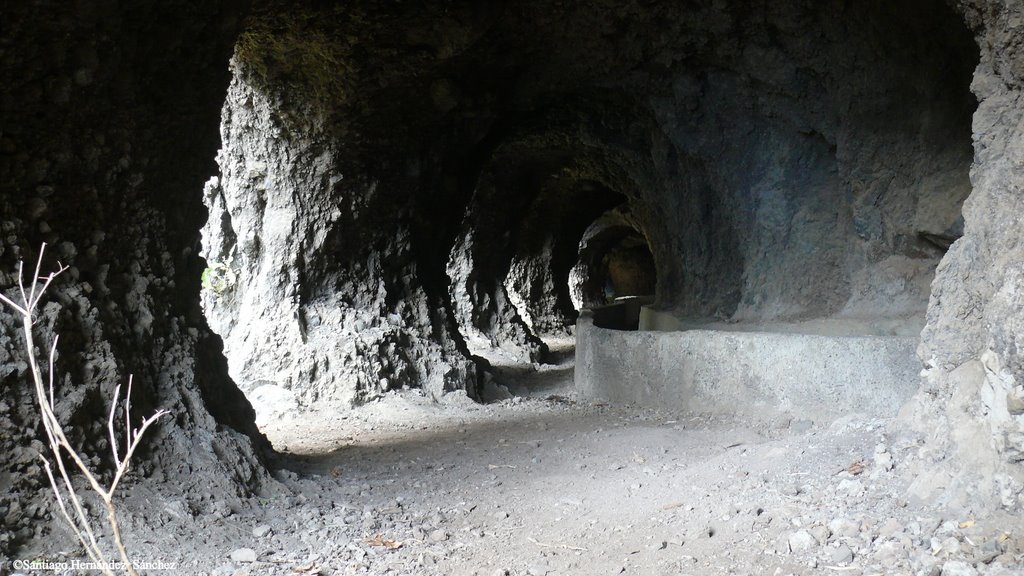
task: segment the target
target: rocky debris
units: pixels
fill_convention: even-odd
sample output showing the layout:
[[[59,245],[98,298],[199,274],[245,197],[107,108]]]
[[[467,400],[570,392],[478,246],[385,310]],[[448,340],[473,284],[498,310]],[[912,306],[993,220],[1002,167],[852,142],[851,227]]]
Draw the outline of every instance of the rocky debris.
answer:
[[[837,545],[829,551],[829,561],[833,564],[842,566],[850,563],[854,558],[854,554],[850,547],[844,544]]]
[[[828,523],[828,528],[832,535],[836,537],[854,538],[860,536],[860,523],[847,518],[835,518]]]
[[[786,536],[786,545],[785,550],[789,552],[800,553],[805,552],[818,546],[819,542],[806,530],[800,530],[792,534]]]
[[[966,562],[958,561],[948,561],[943,564],[940,572],[941,576],[975,576],[979,573],[975,568]]]
[[[188,562],[236,551],[221,573],[243,571],[253,574],[358,572],[425,576],[435,574],[584,574],[613,572],[725,574],[729,573],[877,573],[1010,575],[1024,567],[1024,550],[1019,517],[980,518],[958,515],[940,507],[912,505],[900,497],[907,481],[891,473],[872,479],[867,472],[854,476],[847,469],[851,456],[870,457],[889,421],[849,417],[840,425],[797,434],[787,428],[695,415],[525,399],[466,410],[466,406],[434,404],[422,395],[408,393],[365,405],[331,427],[317,428],[316,420],[294,421],[270,434],[274,443],[322,452],[344,437],[345,447],[327,455],[285,457],[279,477],[287,491],[243,506],[225,520],[209,505],[196,515],[169,516],[161,530],[201,529],[205,541],[159,542],[157,529],[140,526],[140,554],[164,554]],[[863,490],[852,500],[838,486],[849,479],[861,480]],[[919,463],[900,459],[899,466],[920,473]],[[890,452],[899,455],[898,445],[885,435]],[[402,415],[416,415],[409,427]],[[743,449],[720,450],[735,443]]]
[[[0,51],[0,288],[12,294],[14,264],[46,240],[69,268],[67,279],[43,305],[41,337],[61,333],[58,416],[76,424],[74,441],[102,467],[110,449],[95,414],[105,414],[109,387],[136,373],[137,408],[170,407],[175,418],[161,427],[133,470],[153,482],[125,485],[124,520],[134,549],[181,560],[185,573],[216,570],[206,564],[246,545],[278,571],[391,572],[394,558],[415,570],[447,573],[504,550],[497,569],[585,573],[595,565],[616,572],[710,572],[741,557],[745,570],[817,571],[837,542],[854,553],[851,568],[869,573],[1006,573],[1020,569],[1023,161],[1021,14],[1019,4],[958,0],[952,3],[918,0],[896,9],[879,1],[843,12],[828,2],[519,3],[514,7],[258,2],[254,18],[243,18],[241,3],[170,0],[140,10],[112,3],[7,3]],[[221,336],[232,373],[246,391],[267,387],[273,398],[297,405],[366,402],[398,389],[420,387],[445,407],[472,412],[479,368],[466,344],[473,324],[488,342],[509,342],[531,356],[542,350],[530,336],[553,306],[538,299],[553,282],[555,250],[522,247],[515,235],[541,189],[588,196],[599,188],[626,198],[656,262],[659,304],[685,314],[725,319],[892,316],[911,327],[930,297],[920,356],[927,366],[917,404],[903,418],[918,434],[877,451],[879,422],[791,442],[778,430],[751,430],[747,442],[779,443],[766,451],[722,451],[721,435],[741,434],[742,426],[702,433],[700,416],[603,411],[580,406],[600,425],[565,429],[555,442],[516,444],[531,432],[518,425],[498,438],[485,426],[447,440],[424,462],[423,428],[391,429],[403,441],[386,449],[331,437],[335,448],[356,445],[321,471],[316,460],[284,459],[304,472],[266,476],[253,411],[227,376]],[[53,554],[44,476],[32,453],[39,439],[24,362],[10,315],[3,314],[0,334],[0,555],[25,545],[24,554]],[[473,227],[488,241],[469,247],[464,215],[477,193],[497,182],[489,222]],[[456,296],[464,289],[473,306],[461,315],[448,273],[454,246],[477,253],[457,258]],[[478,499],[499,498],[537,515],[520,512],[498,523]],[[223,139],[219,174],[204,190],[218,142],[219,109]],[[415,526],[448,539],[407,544]],[[543,497],[559,490],[581,506],[559,506]],[[522,416],[532,403],[504,400],[499,407]],[[206,218],[203,265],[197,253],[197,232]],[[252,526],[271,526],[257,545]],[[841,517],[857,524],[821,529]],[[408,499],[401,507],[388,506],[396,494]]]
[[[874,465],[877,473],[886,472],[892,470],[894,466],[894,460],[892,454],[890,454],[884,444],[880,444],[875,447],[874,456]]]
[[[241,563],[251,563],[257,561],[257,554],[252,548],[239,548],[230,553],[229,557],[232,562]]]

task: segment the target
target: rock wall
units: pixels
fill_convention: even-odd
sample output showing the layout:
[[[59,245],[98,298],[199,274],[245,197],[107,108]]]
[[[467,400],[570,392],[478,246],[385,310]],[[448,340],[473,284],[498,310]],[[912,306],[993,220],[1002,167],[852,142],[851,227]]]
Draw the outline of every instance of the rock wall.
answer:
[[[1024,96],[1023,90],[1024,6],[1016,2],[961,2],[959,6],[983,49],[971,88],[980,102],[974,118],[974,162],[971,172],[973,191],[963,206],[964,234],[951,248],[937,270],[919,355],[926,368],[922,388],[914,403],[905,408],[905,417],[918,431],[921,457],[935,468],[934,477],[913,487],[919,498],[942,499],[960,507],[984,510],[999,506],[1018,512],[1024,505],[1024,362],[1020,343],[1024,340],[1024,249],[1020,216],[1024,211]]]
[[[579,308],[594,308],[608,304],[616,296],[608,265],[608,258],[617,247],[627,241],[636,244],[643,240],[642,225],[626,207],[618,207],[603,214],[586,229],[579,243],[579,254],[570,278],[570,287],[575,305]],[[651,295],[654,291],[646,291],[643,295]]]
[[[671,95],[655,101],[654,108],[679,155],[699,160],[707,193],[698,203],[678,194],[665,200],[668,214],[698,213],[695,223],[677,220],[677,228],[706,231],[701,239],[683,237],[671,256],[658,259],[684,263],[682,290],[662,285],[658,297],[687,315],[718,314],[740,320],[800,319],[826,316],[923,315],[930,275],[942,252],[924,239],[927,235],[956,236],[957,206],[970,190],[966,175],[971,156],[966,141],[973,104],[966,87],[977,52],[956,16],[939,2],[869,3],[824,5],[774,4],[766,9],[707,15],[708,49],[673,80]]]
[[[543,336],[565,335],[574,329],[578,309],[571,295],[570,274],[580,257],[580,245],[587,229],[601,212],[627,201],[625,197],[594,181],[581,181],[564,172],[552,179],[540,192],[518,230],[514,241],[516,246],[505,280],[506,290],[518,299],[517,310],[534,332]]]
[[[471,355],[494,350],[535,362],[545,350],[537,335],[562,329],[573,316],[566,289],[573,251],[588,226],[620,198],[627,202],[657,267],[657,305],[683,316],[757,321],[884,317],[922,326],[931,278],[944,249],[963,232],[958,208],[970,190],[970,120],[976,103],[968,88],[978,49],[959,15],[938,0],[791,2],[751,6],[745,2],[635,4],[596,0],[571,6],[540,2],[414,7],[367,1],[340,8],[270,1],[261,2],[236,48],[231,93],[224,107],[221,176],[207,189],[212,218],[205,231],[205,251],[224,280],[204,301],[212,326],[224,336],[232,373],[243,387],[305,403],[327,399],[355,403],[397,386],[426,385],[434,394],[464,388],[473,394],[478,381]]]
[[[318,27],[311,28],[304,15],[296,17],[289,5],[285,14],[269,7],[255,14],[237,46],[231,68],[234,77],[222,112],[222,149],[217,157],[221,174],[206,185],[206,201],[212,216],[203,230],[203,252],[210,265],[203,305],[214,329],[223,336],[232,375],[244,391],[286,407],[320,402],[355,403],[404,386],[421,386],[435,395],[457,388],[475,392],[476,366],[463,354],[464,346],[449,325],[449,312],[440,287],[426,286],[414,248],[416,192],[420,177],[415,158],[403,157],[396,141],[405,143],[398,131],[378,139],[377,115],[387,111],[366,108],[383,96],[371,93],[366,83],[377,85],[376,71],[390,78],[391,71],[358,69],[352,46],[339,40],[361,25],[359,9],[336,13],[324,7]]]
[[[86,453],[106,454],[102,430],[91,423],[109,404],[109,387],[134,372],[139,414],[161,405],[176,415],[158,428],[140,470],[174,479],[202,506],[201,482],[238,495],[259,488],[262,475],[252,409],[227,376],[220,339],[242,387],[298,402],[357,402],[402,385],[476,394],[482,376],[466,342],[475,329],[489,345],[514,347],[527,359],[541,356],[537,335],[565,325],[572,250],[595,219],[624,200],[656,263],[658,306],[688,316],[754,321],[873,316],[914,320],[922,315],[938,260],[920,355],[928,367],[925,386],[906,416],[928,433],[921,456],[942,465],[944,477],[917,492],[965,503],[973,494],[1012,508],[1021,504],[1021,262],[1022,102],[1021,5],[1007,0],[941,1],[637,3],[615,1],[415,4],[369,0],[341,5],[260,1],[237,41],[244,1],[121,4],[47,2],[5,6],[0,54],[0,181],[2,290],[13,288],[12,269],[46,240],[70,270],[45,306],[40,333],[62,333],[60,410]],[[41,477],[29,448],[38,434],[14,321],[6,314],[0,357],[1,503],[6,505],[0,550],[37,534]],[[217,110],[221,124],[220,174],[204,188],[209,217],[204,227],[202,182],[215,172]],[[203,226],[203,265],[196,232]]]
[[[508,275],[512,244],[508,236],[508,222],[517,221],[530,198],[529,194],[518,193],[515,202],[501,201],[510,192],[504,187],[533,189],[538,185],[527,178],[514,178],[515,174],[488,176],[479,182],[463,226],[465,233],[461,234],[451,253],[446,272],[451,281],[450,293],[455,319],[473,351],[484,354],[489,349],[500,349],[507,355],[520,361],[533,362],[539,361],[546,348],[520,314],[512,294],[501,280]]]
[[[56,410],[75,445],[101,470],[110,469],[105,420],[115,387],[134,373],[133,408],[138,419],[160,407],[172,411],[146,436],[132,473],[169,481],[153,484],[158,491],[170,488],[198,509],[211,505],[211,490],[230,500],[261,488],[265,475],[258,454],[266,442],[253,425],[253,410],[228,377],[219,338],[208,329],[199,305],[198,231],[205,216],[200,190],[217,147],[216,116],[228,81],[226,62],[245,7],[243,2],[172,1],[156,3],[5,3],[0,43],[0,179],[0,287],[9,298],[17,295],[17,260],[34,262],[43,241],[51,245],[43,270],[53,270],[57,260],[70,267],[43,302],[37,334],[40,353],[45,353],[52,334],[60,333]],[[18,321],[6,308],[0,312],[0,498],[0,556],[47,531],[51,507],[48,483],[35,453],[45,450]]]

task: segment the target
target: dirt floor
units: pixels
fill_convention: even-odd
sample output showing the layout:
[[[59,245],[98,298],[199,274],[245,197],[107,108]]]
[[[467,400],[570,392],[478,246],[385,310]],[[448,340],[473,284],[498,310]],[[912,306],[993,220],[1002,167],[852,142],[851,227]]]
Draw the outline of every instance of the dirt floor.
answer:
[[[676,575],[731,574],[921,574],[925,575],[1020,574],[1024,552],[1020,519],[953,515],[908,501],[905,470],[921,466],[914,449],[887,435],[887,421],[852,415],[826,425],[794,420],[766,427],[690,414],[645,411],[576,402],[572,397],[572,349],[561,345],[557,364],[526,367],[500,366],[498,380],[521,396],[482,406],[455,394],[436,404],[414,390],[392,395],[355,411],[312,414],[278,420],[264,429],[281,454],[280,491],[238,511],[213,503],[203,509],[152,498],[162,525],[132,520],[130,529],[135,556],[177,563],[174,573],[191,574],[597,575],[602,574]],[[147,493],[144,483],[129,489],[133,509]]]

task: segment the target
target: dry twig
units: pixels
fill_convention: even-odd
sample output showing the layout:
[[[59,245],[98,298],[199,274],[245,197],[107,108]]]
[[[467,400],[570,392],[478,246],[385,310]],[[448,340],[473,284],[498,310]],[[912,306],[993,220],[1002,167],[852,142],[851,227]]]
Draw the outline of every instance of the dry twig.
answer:
[[[29,366],[34,384],[42,422],[61,482],[55,476],[50,460],[40,454],[61,514],[72,529],[92,562],[105,574],[112,575],[113,571],[97,541],[96,532],[89,520],[84,506],[73,485],[65,456],[69,458],[104,504],[107,514],[107,519],[120,559],[120,568],[133,576],[137,574],[128,557],[116,515],[113,496],[128,467],[142,436],[151,425],[168,411],[160,410],[142,422],[141,426],[133,430],[130,423],[130,402],[132,382],[130,377],[124,407],[125,417],[125,453],[120,456],[114,422],[121,385],[116,386],[108,420],[108,433],[115,465],[114,475],[109,487],[104,487],[71,444],[55,414],[54,368],[58,339],[55,335],[48,357],[48,369],[46,385],[34,351],[33,325],[36,307],[55,278],[68,269],[60,264],[58,270],[42,277],[40,272],[46,245],[42,244],[30,288],[26,291],[23,262],[19,262],[19,276],[20,304],[0,293],[0,300],[21,317]]]

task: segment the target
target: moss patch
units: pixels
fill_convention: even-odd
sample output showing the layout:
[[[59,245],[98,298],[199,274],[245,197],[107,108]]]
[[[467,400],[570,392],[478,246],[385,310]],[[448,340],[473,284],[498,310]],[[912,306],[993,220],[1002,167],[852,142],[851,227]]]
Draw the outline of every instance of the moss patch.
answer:
[[[347,101],[353,90],[356,71],[351,51],[358,41],[354,35],[336,34],[324,28],[322,22],[327,18],[339,23],[339,28],[359,29],[359,13],[334,9],[334,13],[328,15],[296,11],[278,11],[272,19],[255,15],[237,41],[232,63],[238,74],[254,87],[270,93],[283,93],[298,106],[315,106],[322,109]]]

